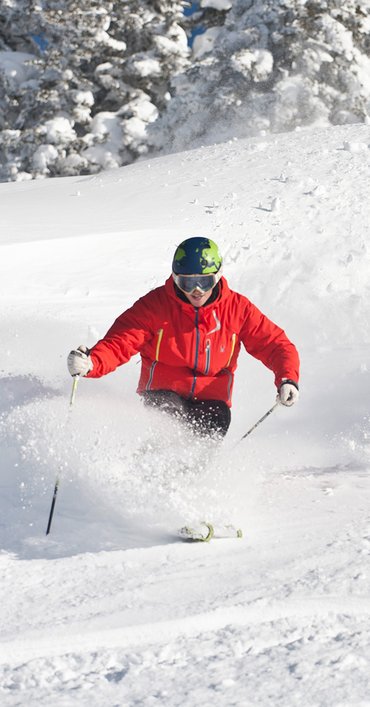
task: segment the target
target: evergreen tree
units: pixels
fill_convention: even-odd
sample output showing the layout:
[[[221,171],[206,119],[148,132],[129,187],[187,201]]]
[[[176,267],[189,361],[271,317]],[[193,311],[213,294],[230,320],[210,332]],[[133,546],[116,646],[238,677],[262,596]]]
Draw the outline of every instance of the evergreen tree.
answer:
[[[110,0],[103,4],[98,0],[45,0],[42,5],[32,1],[19,3],[8,0],[0,10],[0,35],[4,52],[10,50],[20,60],[19,52],[29,51],[22,64],[22,80],[14,79],[3,69],[0,55],[0,80],[5,98],[0,105],[1,109],[0,155],[3,168],[2,179],[87,173],[128,163],[150,149],[146,128],[166,108],[170,78],[173,73],[186,65],[188,52],[185,32],[180,25],[182,17],[182,0]]]
[[[85,174],[129,163],[150,151],[177,150],[201,144],[258,134],[262,131],[284,131],[316,123],[338,123],[367,121],[370,107],[370,42],[368,29],[370,21],[370,0],[245,0],[200,0],[195,11],[185,17],[183,0],[49,0],[2,0],[0,13],[0,180],[72,174]],[[185,31],[190,34],[200,26],[206,31],[195,38],[190,58]]]
[[[343,123],[366,120],[370,104],[369,63],[369,40],[370,0],[350,0],[345,3],[338,0],[234,0],[232,7],[225,15],[224,25],[211,28],[195,42],[195,57],[188,69],[173,79],[174,98],[169,105],[167,111],[154,126],[160,140],[166,136],[164,147],[179,150],[190,144],[196,145],[257,134],[261,131],[284,131],[319,122]]]

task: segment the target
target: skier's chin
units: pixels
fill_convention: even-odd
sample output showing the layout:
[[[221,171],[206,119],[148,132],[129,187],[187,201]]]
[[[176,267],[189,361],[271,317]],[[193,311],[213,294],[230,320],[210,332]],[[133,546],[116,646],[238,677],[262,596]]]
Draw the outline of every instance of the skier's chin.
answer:
[[[195,307],[200,307],[204,305],[210,297],[212,290],[209,291],[209,292],[197,294],[188,294],[187,297],[190,303]]]

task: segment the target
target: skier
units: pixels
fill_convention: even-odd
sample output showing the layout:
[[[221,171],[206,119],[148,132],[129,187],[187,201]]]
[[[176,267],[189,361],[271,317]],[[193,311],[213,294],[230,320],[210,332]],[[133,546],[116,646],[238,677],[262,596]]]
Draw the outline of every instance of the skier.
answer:
[[[213,241],[203,237],[191,237],[181,243],[175,251],[172,266],[172,274],[163,285],[149,292],[118,317],[105,336],[89,350],[83,345],[68,354],[68,369],[71,375],[97,378],[113,371],[137,353],[141,354],[141,372],[137,390],[144,402],[174,415],[191,425],[198,434],[221,438],[227,433],[231,418],[230,412],[234,374],[241,345],[252,355],[274,372],[279,401],[286,406],[292,406],[298,400],[299,357],[296,349],[281,329],[264,315],[244,296],[229,289],[226,279],[222,275],[222,258],[217,246]]]

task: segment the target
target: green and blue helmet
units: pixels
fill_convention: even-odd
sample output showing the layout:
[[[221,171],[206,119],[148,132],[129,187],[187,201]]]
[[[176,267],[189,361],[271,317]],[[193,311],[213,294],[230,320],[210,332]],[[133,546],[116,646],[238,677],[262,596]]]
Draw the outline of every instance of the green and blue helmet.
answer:
[[[195,274],[202,275],[215,274],[220,271],[222,264],[222,257],[215,242],[207,238],[201,237],[191,237],[180,243],[175,252],[172,265],[172,270],[175,275],[191,275]]]

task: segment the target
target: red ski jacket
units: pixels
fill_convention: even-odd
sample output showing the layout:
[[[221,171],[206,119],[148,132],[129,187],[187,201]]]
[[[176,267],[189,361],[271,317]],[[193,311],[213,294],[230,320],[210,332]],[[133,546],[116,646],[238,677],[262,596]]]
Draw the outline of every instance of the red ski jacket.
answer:
[[[94,369],[86,376],[90,378],[103,376],[125,363],[135,354],[140,353],[142,362],[141,373],[137,390],[139,394],[149,390],[172,390],[184,398],[203,400],[223,400],[231,407],[233,380],[240,348],[242,343],[247,352],[261,361],[274,372],[276,387],[285,378],[298,382],[299,372],[299,357],[296,349],[282,330],[265,316],[244,296],[229,289],[226,279],[221,277],[219,296],[211,304],[198,308],[180,299],[176,294],[173,280],[171,276],[164,285],[153,290],[140,299],[129,309],[119,316],[107,333],[90,351]]]

